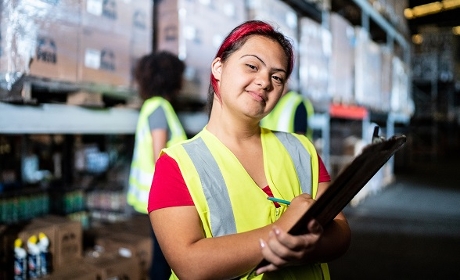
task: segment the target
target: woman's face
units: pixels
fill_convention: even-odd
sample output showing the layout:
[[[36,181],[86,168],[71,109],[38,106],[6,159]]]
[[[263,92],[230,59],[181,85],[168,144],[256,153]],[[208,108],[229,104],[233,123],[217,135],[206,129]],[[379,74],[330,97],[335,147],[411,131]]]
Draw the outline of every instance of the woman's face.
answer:
[[[264,36],[252,35],[240,49],[229,56],[227,60],[223,62],[217,57],[212,64],[212,72],[217,81],[223,110],[230,110],[230,113],[242,114],[247,117],[254,119],[260,120],[270,112],[276,104],[281,96],[286,82],[287,70],[288,61],[282,47],[275,41]],[[220,104],[214,104],[215,107]]]

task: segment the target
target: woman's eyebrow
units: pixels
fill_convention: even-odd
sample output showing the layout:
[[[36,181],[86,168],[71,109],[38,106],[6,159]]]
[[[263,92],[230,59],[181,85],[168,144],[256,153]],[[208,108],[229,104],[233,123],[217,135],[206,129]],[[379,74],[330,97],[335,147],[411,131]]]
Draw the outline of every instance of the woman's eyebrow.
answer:
[[[244,54],[246,55],[242,55],[240,58],[246,57],[247,56],[251,56],[257,58],[262,64],[266,66],[265,62],[259,57],[257,55],[251,54]],[[277,72],[282,72],[287,73],[287,71],[285,69],[281,68],[273,68],[271,69]]]

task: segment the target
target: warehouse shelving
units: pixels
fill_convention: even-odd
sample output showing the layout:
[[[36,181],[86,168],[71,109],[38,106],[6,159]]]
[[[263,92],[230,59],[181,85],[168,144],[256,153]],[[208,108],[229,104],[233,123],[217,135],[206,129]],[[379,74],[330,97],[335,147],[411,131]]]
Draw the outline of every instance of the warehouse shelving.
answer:
[[[0,133],[3,134],[134,134],[139,110],[126,108],[110,108],[106,109],[96,108],[86,108],[86,107],[61,104],[20,105],[16,105],[0,102]]]
[[[34,90],[39,89],[54,93],[64,92],[64,96],[69,93],[80,92],[86,92],[117,99],[126,100],[135,95],[132,89],[93,84],[82,84],[62,83],[49,80],[36,79],[32,77],[24,77],[17,86],[10,96],[13,103],[0,103],[0,134],[96,134],[100,135],[109,134],[134,134],[138,115],[138,108],[116,107],[104,108],[96,106],[80,106],[65,104],[35,103]],[[355,6],[360,10],[361,16],[359,22],[354,22],[370,32],[376,24],[386,35],[385,41],[390,49],[396,51],[396,45],[402,49],[402,57],[405,63],[410,63],[410,49],[406,38],[381,15],[365,0],[336,1]],[[321,133],[322,144],[321,149],[321,155],[328,168],[333,160],[330,156],[331,150],[331,120],[336,119],[346,119],[361,122],[362,139],[366,138],[364,134],[371,120],[367,117],[355,118],[345,115],[338,115],[329,108],[324,111],[318,111],[310,121],[312,128]],[[334,0],[318,1],[290,0],[285,2],[294,8],[299,15],[312,18],[328,29],[328,15]],[[206,123],[207,117],[205,113],[179,112],[179,116],[183,122],[186,129],[190,135],[197,133]],[[394,132],[395,123],[406,123],[410,120],[405,116],[389,112],[384,123],[388,134]]]

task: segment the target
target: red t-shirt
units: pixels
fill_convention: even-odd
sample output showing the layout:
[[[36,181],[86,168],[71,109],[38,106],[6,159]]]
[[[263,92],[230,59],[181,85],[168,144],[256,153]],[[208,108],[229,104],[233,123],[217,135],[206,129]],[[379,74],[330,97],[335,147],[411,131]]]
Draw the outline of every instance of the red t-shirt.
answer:
[[[155,167],[154,179],[153,179],[149,195],[148,206],[148,211],[149,213],[154,210],[162,208],[178,206],[194,206],[194,203],[189,192],[176,161],[167,154],[163,154],[157,161]],[[318,154],[319,166],[319,182],[330,182],[330,176],[325,167],[319,155]],[[267,186],[263,189],[267,194],[269,196],[273,196],[269,186]]]

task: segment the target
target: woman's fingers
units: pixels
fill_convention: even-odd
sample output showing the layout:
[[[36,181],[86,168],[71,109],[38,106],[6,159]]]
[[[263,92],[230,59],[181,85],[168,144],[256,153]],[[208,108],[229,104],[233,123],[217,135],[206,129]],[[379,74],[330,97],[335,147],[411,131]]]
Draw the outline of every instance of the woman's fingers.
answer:
[[[259,268],[257,272],[262,273],[276,270],[289,264],[294,264],[301,261],[307,254],[314,250],[317,243],[321,236],[323,229],[315,220],[309,222],[308,227],[310,233],[297,236],[291,235],[288,233],[275,226],[273,228],[269,234],[267,241],[260,240],[260,244],[263,256],[270,264],[266,266]]]

